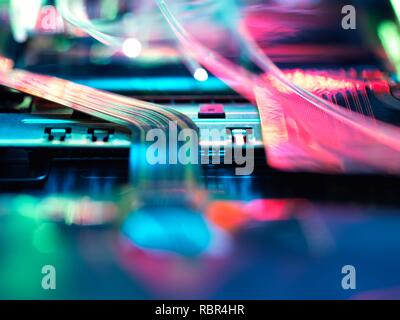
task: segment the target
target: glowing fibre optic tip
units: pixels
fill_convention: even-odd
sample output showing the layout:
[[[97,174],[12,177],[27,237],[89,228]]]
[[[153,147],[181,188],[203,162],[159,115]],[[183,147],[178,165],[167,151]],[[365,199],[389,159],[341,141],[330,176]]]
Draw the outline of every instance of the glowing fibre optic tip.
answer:
[[[128,57],[130,58],[134,58],[140,55],[140,54],[142,50],[142,46],[138,39],[133,38],[129,38],[124,41],[122,48],[123,53]]]
[[[390,1],[397,17],[400,22],[400,1],[398,0],[392,0]]]
[[[394,22],[390,21],[383,21],[378,27],[378,35],[387,54],[392,63],[396,69],[398,76],[400,75],[400,35],[397,26]]]
[[[204,82],[207,80],[208,80],[208,75],[207,71],[203,68],[197,68],[194,73],[194,77],[197,81]]]

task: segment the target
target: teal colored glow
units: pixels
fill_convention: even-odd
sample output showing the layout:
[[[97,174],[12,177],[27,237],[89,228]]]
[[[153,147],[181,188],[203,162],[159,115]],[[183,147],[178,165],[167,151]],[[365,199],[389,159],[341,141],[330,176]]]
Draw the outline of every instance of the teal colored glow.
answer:
[[[70,120],[56,119],[43,119],[37,118],[39,119],[23,119],[22,122],[28,124],[68,124],[77,123],[77,121]]]
[[[44,254],[53,253],[60,245],[61,237],[57,226],[53,223],[41,223],[36,229],[33,234],[32,243],[36,250],[37,250],[41,253],[46,253]]]
[[[204,82],[199,82],[194,79],[186,77],[156,77],[154,78],[116,78],[94,79],[72,79],[74,82],[92,87],[98,89],[104,90],[119,91],[135,90],[146,91],[185,91],[198,90],[215,91],[226,90],[228,87],[220,80],[216,78],[210,78]]]
[[[144,250],[148,250],[173,253],[185,256],[196,256],[206,251],[210,246],[212,234],[206,221],[200,213],[183,208],[171,207],[147,207],[131,214],[124,223],[121,231],[132,241],[134,245]]]

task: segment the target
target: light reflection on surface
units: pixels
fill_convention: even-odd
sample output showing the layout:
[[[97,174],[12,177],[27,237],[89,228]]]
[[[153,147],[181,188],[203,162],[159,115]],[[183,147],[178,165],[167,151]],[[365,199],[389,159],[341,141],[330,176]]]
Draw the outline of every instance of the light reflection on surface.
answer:
[[[50,222],[47,217],[34,214],[30,216],[25,213],[35,207],[28,200],[24,210],[11,212],[3,206],[8,202],[1,198],[3,231],[0,235],[0,258],[5,262],[0,269],[0,278],[5,282],[5,292],[16,297],[49,297],[34,286],[41,273],[36,274],[34,268],[18,280],[19,264],[24,265],[33,260],[38,265],[53,262],[60,271],[60,285],[65,285],[65,290],[59,290],[50,297],[135,298],[236,298],[245,296],[251,298],[351,298],[367,299],[380,296],[381,287],[397,287],[400,282],[400,275],[395,272],[400,266],[400,260],[396,253],[400,248],[400,237],[397,232],[400,222],[395,209],[388,206],[363,206],[355,204],[332,205],[297,199],[258,199],[240,202],[230,202],[218,201],[210,204],[206,216],[195,212],[167,212],[152,210],[133,211],[125,217],[119,217],[111,224],[90,228]],[[369,275],[357,293],[344,291],[339,287],[341,276],[341,266],[350,262],[355,265],[361,273]],[[387,272],[382,273],[375,261],[388,267]],[[391,297],[398,296],[396,289],[386,293]],[[147,219],[153,219],[152,223],[143,223]]]

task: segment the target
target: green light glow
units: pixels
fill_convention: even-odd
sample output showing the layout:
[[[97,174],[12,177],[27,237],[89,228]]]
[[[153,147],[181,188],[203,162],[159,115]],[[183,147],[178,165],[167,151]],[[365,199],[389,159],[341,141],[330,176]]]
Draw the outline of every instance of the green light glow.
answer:
[[[390,0],[392,6],[396,15],[398,20],[400,21],[400,0]]]
[[[118,14],[119,8],[119,1],[111,0],[103,0],[101,8],[101,13],[103,18],[106,19],[112,20],[116,19]]]
[[[397,25],[392,21],[383,21],[378,27],[378,35],[381,41],[386,53],[388,56],[391,62],[394,66],[396,70],[397,75],[400,76],[400,36]]]
[[[33,234],[32,243],[34,247],[38,252],[47,254],[52,253],[60,246],[60,238],[59,231],[57,227],[54,223],[42,223],[34,230]]]

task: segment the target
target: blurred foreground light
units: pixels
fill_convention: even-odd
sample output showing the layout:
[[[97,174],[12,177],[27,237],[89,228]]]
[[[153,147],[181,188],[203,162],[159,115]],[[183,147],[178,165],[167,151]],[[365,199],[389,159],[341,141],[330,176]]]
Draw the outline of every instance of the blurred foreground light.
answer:
[[[63,222],[68,225],[93,226],[106,225],[114,221],[118,210],[117,206],[112,200],[102,201],[95,200],[87,196],[71,196],[51,195],[43,198],[26,195],[19,195],[13,198],[10,206],[11,212],[15,212],[20,215],[36,219],[40,221],[57,222]]]
[[[57,227],[56,224],[47,222],[39,225],[36,229],[33,234],[32,244],[39,252],[44,253],[53,253],[57,248],[60,244],[61,236]]]
[[[203,68],[197,68],[194,73],[194,77],[197,81],[204,82],[207,80],[208,80],[208,75],[207,71]]]
[[[10,71],[13,67],[13,61],[4,57],[0,56],[0,72],[6,72]]]
[[[378,25],[378,35],[381,41],[383,47],[386,53],[396,70],[397,76],[400,76],[400,34],[397,26],[395,22],[391,21],[385,21]]]
[[[20,0],[11,0],[9,6],[9,10],[10,22],[13,36],[15,41],[22,43],[28,39],[28,34],[34,29],[40,10],[42,6],[43,0],[32,0],[28,1]]]
[[[210,203],[206,211],[207,218],[211,221],[216,225],[225,230],[229,231],[233,231],[244,225],[248,221],[248,217],[244,213],[242,209],[243,204],[241,202],[227,201],[216,201]]]
[[[398,20],[399,22],[400,20],[400,0],[390,0],[391,3]]]
[[[212,237],[212,233],[207,222],[200,213],[191,209],[179,207],[154,207],[150,206],[141,208],[129,215],[122,225],[122,233],[130,239],[135,246],[145,251],[170,253],[174,253],[181,256],[192,257],[205,253],[211,244]]]
[[[129,38],[124,41],[122,48],[123,53],[128,57],[130,58],[134,58],[139,56],[142,50],[142,46],[139,40],[138,40],[134,38]]]

